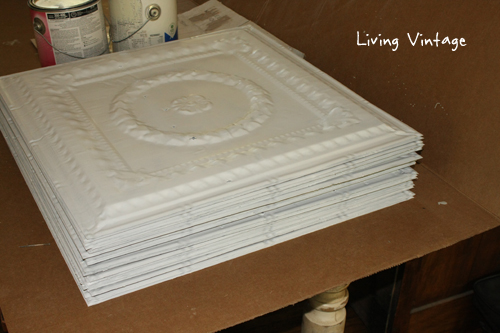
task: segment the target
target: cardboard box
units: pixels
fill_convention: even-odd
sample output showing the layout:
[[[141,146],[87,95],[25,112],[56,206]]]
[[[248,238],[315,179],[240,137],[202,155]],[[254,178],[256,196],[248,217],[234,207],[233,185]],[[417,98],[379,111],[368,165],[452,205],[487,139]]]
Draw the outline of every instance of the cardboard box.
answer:
[[[353,281],[445,247],[500,225],[500,177],[496,171],[500,161],[499,101],[500,75],[496,65],[500,56],[499,26],[494,23],[500,4],[446,1],[421,1],[417,3],[382,1],[242,1],[230,0],[223,3],[267,30],[291,46],[305,53],[307,60],[368,100],[423,133],[425,140],[422,163],[416,168],[420,175],[416,182],[415,199],[249,255],[91,307],[86,306],[4,141],[0,145],[0,305],[10,332],[108,332],[125,331],[148,332],[213,332],[303,300],[337,285]],[[0,11],[0,76],[39,67],[38,58],[30,40],[33,36],[28,8],[24,2],[10,1]],[[443,44],[411,45],[418,33],[429,39],[437,37],[464,38],[466,46]],[[390,39],[392,45],[357,45],[367,43],[368,36]],[[24,248],[18,246],[51,242],[48,246]]]

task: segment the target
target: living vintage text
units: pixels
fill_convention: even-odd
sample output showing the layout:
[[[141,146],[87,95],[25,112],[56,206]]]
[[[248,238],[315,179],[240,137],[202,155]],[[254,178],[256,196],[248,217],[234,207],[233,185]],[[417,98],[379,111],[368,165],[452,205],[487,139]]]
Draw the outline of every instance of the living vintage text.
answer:
[[[456,51],[459,47],[463,47],[467,45],[464,38],[451,38],[447,36],[441,39],[439,36],[439,32],[436,32],[435,38],[424,38],[424,35],[418,32],[414,34],[407,33],[407,36],[411,45],[414,46],[422,46],[439,47],[440,45],[447,46],[453,51]],[[391,51],[397,51],[399,44],[399,38],[383,38],[380,33],[377,36],[373,37],[368,34],[363,32],[361,35],[359,31],[357,31],[357,46],[386,46],[391,47]]]

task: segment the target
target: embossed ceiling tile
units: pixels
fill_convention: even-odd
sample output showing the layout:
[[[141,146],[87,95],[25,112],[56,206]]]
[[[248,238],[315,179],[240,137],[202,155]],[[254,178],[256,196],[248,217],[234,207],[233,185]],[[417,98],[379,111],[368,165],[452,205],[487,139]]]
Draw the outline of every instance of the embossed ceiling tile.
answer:
[[[91,305],[252,252],[409,199],[414,195],[409,190],[416,175],[410,168],[420,156],[414,153],[422,148],[421,135],[356,95],[320,71],[282,47],[272,38],[251,25],[149,48],[134,50],[0,78],[0,126],[40,209],[87,303]]]
[[[57,126],[55,137],[69,143],[70,155],[75,156],[74,168],[83,168],[82,173],[95,179],[87,181],[86,190],[95,192],[95,203],[90,202],[85,206],[93,206],[101,219],[84,219],[75,225],[88,239],[106,228],[119,227],[126,217],[120,219],[119,214],[127,214],[120,207],[125,205],[136,212],[142,209],[147,214],[153,204],[186,196],[186,192],[217,186],[224,192],[230,190],[215,167],[233,162],[233,169],[241,166],[242,157],[260,150],[274,156],[278,150],[284,164],[290,162],[282,152],[299,151],[299,159],[308,155],[307,136],[318,136],[317,142],[327,130],[357,127],[349,131],[354,133],[380,124],[375,117],[356,110],[360,108],[297,66],[276,61],[274,51],[252,36],[236,31],[224,39],[217,35],[206,37],[207,41],[179,43],[163,54],[156,52],[137,52],[128,55],[144,60],[140,68],[135,68],[133,59],[106,67],[98,62],[76,67],[63,74],[39,72],[39,80],[47,82],[44,92],[50,96],[52,104],[41,106],[41,117],[51,117],[53,125],[48,121],[47,127]],[[212,112],[181,112],[171,104],[193,95],[191,91],[201,91],[216,104]],[[146,186],[147,182],[166,182],[161,193]],[[277,167],[274,163],[267,161],[256,167],[260,172]],[[75,186],[76,180],[61,181],[60,191],[64,192],[65,186]],[[105,169],[95,173],[94,163],[89,165],[86,161],[97,161]],[[186,178],[191,180],[201,173],[195,186],[186,186]],[[136,199],[125,199],[129,188],[133,188]],[[182,151],[172,149],[165,155],[165,146],[182,147]],[[260,128],[269,118],[269,125],[253,135],[249,135]],[[144,186],[139,189],[126,183],[136,184],[139,179]],[[25,84],[30,91],[36,90],[25,80],[18,85]],[[198,70],[179,71],[179,67],[194,68]],[[208,179],[202,173],[207,169],[211,169]],[[60,193],[63,197],[72,198],[70,193]],[[307,144],[300,152],[300,143]],[[235,101],[227,100],[236,94]],[[137,81],[137,76],[148,78]],[[64,146],[59,155],[66,153]],[[159,72],[167,74],[150,76]],[[116,71],[117,67],[127,70]]]

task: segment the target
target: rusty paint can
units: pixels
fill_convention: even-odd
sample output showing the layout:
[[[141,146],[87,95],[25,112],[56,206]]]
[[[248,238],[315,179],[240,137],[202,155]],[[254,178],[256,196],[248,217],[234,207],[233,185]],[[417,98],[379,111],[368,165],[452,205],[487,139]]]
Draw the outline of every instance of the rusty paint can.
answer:
[[[110,33],[113,43],[113,50],[114,52],[150,46],[178,39],[177,18],[177,0],[109,0],[110,14]]]
[[[39,57],[42,66],[49,66],[97,56],[109,52],[105,21],[101,0],[28,0],[28,5],[30,9],[32,22],[34,28]]]

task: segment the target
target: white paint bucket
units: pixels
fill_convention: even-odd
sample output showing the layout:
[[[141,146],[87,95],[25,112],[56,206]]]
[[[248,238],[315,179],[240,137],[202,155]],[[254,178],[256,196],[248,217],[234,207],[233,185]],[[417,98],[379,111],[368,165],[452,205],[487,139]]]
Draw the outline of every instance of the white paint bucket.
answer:
[[[154,45],[178,39],[177,26],[177,0],[109,0],[111,28],[110,32],[113,42],[113,48],[114,52]]]
[[[29,0],[27,4],[30,8],[32,21],[35,31],[35,35],[40,61],[43,67],[47,66],[64,63],[100,55],[109,52],[104,15],[100,0]]]

